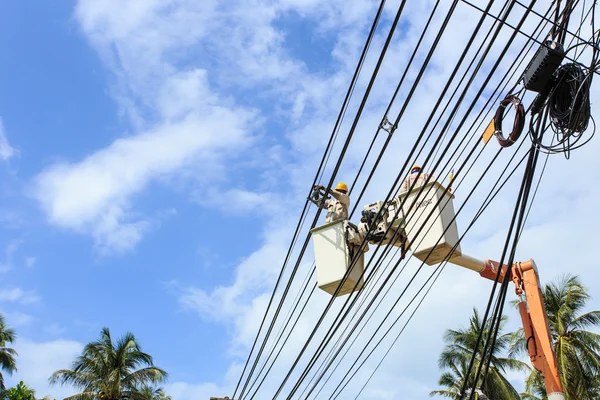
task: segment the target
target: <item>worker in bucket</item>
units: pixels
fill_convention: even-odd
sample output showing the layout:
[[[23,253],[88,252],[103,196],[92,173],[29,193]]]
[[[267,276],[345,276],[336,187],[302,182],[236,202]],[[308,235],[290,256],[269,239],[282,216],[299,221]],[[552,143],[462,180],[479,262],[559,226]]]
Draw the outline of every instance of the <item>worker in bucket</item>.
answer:
[[[334,198],[325,198],[323,205],[327,210],[326,223],[348,219],[348,212],[350,205],[350,199],[348,195],[348,186],[343,182],[339,182],[334,189],[328,191]],[[361,245],[363,241],[363,236],[355,225],[348,221],[347,239],[352,248],[355,249]],[[362,251],[364,252],[368,252],[368,245],[364,245]],[[314,189],[326,189],[326,188],[318,184]]]
[[[415,180],[417,181],[413,188],[414,190],[427,182],[429,178],[429,174],[420,171],[422,170],[419,165],[415,165],[411,170],[410,174],[406,177],[401,186],[400,193],[404,193],[408,191]],[[419,171],[421,173],[419,176]]]
[[[334,198],[326,198],[323,204],[327,210],[326,221],[327,223],[349,218],[348,217],[348,211],[350,204],[350,199],[348,195],[348,186],[343,182],[339,182],[334,189],[328,191]],[[317,184],[316,189],[326,189],[322,186]]]

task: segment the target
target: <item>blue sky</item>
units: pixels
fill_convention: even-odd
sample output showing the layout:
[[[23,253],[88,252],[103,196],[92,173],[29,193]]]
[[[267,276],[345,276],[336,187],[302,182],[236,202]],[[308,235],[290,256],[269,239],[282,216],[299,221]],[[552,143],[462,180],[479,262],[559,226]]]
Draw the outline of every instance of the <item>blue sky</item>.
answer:
[[[247,1],[138,0],[84,0],[67,2],[4,2],[0,4],[0,170],[0,310],[18,333],[19,372],[7,380],[10,384],[22,379],[43,395],[63,396],[72,392],[69,388],[47,387],[50,372],[68,366],[86,342],[95,339],[103,325],[116,334],[132,331],[159,365],[171,374],[167,389],[178,400],[231,394],[261,318],[313,176],[330,133],[376,9],[373,2],[363,0],[318,2],[309,0]],[[591,280],[593,251],[588,246],[574,254],[552,247],[559,240],[568,248],[594,232],[589,220],[600,190],[588,183],[598,180],[597,140],[566,159],[553,155],[538,198],[547,200],[533,211],[523,238],[522,257],[534,257],[546,266],[545,277],[552,280],[570,263],[588,280],[593,295],[600,296],[600,286]],[[397,382],[411,388],[410,398],[425,399],[437,383],[436,365],[444,329],[464,324],[473,306],[484,306],[489,287],[467,272],[444,273],[436,290],[371,385],[364,398],[406,399]],[[478,15],[463,5],[414,99],[365,198],[367,202],[384,196],[424,119],[433,93],[439,93]],[[409,4],[339,175],[350,176],[355,173],[433,3]],[[479,254],[498,254],[517,180],[495,202],[495,210],[475,226],[467,245]],[[389,2],[364,70],[371,72],[399,1]],[[302,343],[317,311],[301,320],[294,343]],[[329,299],[319,292],[309,307],[319,311]],[[290,346],[282,357],[282,365],[293,359],[297,346]],[[302,279],[311,262],[310,250],[299,274]],[[417,340],[428,340],[426,350],[414,347]],[[366,72],[358,85],[358,93],[366,87]],[[393,110],[399,109],[407,90],[403,91]],[[482,163],[488,161],[495,150],[487,149]],[[471,211],[486,192],[477,194]],[[337,141],[333,154],[339,153],[342,140]],[[346,118],[341,138],[352,121]],[[453,313],[448,312],[449,299],[454,302]],[[416,69],[407,76],[412,84]],[[350,106],[355,110],[359,95]]]

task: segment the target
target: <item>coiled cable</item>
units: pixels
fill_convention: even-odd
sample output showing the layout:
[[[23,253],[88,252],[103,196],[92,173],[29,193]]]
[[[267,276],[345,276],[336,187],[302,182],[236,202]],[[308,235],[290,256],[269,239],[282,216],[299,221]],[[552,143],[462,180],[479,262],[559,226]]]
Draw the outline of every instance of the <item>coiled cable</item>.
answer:
[[[522,133],[525,121],[525,110],[519,98],[513,95],[507,95],[504,100],[502,100],[498,108],[494,117],[494,123],[495,131],[494,133],[501,147],[510,147],[516,142]],[[502,130],[502,121],[506,107],[511,104],[513,104],[516,113],[512,131],[507,137],[504,137]]]

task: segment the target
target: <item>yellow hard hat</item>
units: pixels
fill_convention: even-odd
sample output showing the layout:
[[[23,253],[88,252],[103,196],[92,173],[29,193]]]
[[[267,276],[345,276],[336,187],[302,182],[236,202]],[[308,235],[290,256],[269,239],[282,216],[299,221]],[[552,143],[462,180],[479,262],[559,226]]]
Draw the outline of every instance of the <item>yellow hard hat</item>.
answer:
[[[421,170],[421,166],[418,165],[414,165],[411,169],[411,173],[416,169]]]
[[[335,190],[340,191],[347,193],[348,192],[348,188],[346,184],[344,182],[340,182],[336,185]]]

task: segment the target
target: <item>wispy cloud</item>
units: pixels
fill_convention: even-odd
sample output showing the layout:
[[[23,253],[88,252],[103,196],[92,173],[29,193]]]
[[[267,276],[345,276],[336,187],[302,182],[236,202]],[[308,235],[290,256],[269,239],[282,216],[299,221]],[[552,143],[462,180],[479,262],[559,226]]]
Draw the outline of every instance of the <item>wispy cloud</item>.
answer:
[[[4,289],[0,290],[0,302],[17,302],[23,304],[31,304],[36,303],[40,301],[40,297],[39,297],[34,290],[28,291],[18,287],[10,289]]]
[[[116,140],[108,146],[84,157],[81,161],[52,164],[40,173],[33,182],[33,194],[46,212],[51,223],[93,236],[96,244],[104,252],[121,252],[134,248],[152,224],[152,218],[133,211],[132,196],[180,170],[190,168],[201,172],[195,179],[209,179],[213,170],[220,177],[224,160],[248,144],[251,135],[254,113],[251,109],[237,105],[229,98],[218,95],[213,89],[205,69],[174,62],[169,56],[181,51],[204,35],[202,20],[209,22],[211,4],[203,2],[201,7],[185,1],[186,9],[176,2],[169,5],[162,2],[150,2],[139,8],[132,3],[125,7],[119,2],[102,2],[82,1],[77,4],[76,16],[88,38],[118,80],[114,89],[115,98],[131,118],[137,134]]]
[[[72,362],[79,354],[83,348],[83,344],[70,340],[60,340],[41,342],[32,341],[26,338],[20,338],[15,344],[15,348],[19,355],[18,359],[19,365],[18,371],[13,376],[4,376],[9,385],[16,385],[21,379],[37,392],[35,394],[41,397],[51,394],[51,398],[64,398],[76,393],[74,388],[66,386],[49,386],[48,380],[52,373],[60,369],[69,368]]]
[[[5,312],[6,321],[8,325],[16,328],[27,325],[33,322],[35,319],[34,317],[28,314],[20,312]]]
[[[22,240],[16,239],[9,242],[4,251],[4,260],[0,262],[0,273],[9,271],[14,268],[13,262],[14,260],[14,254],[22,244]]]
[[[3,123],[0,117],[0,159],[7,160],[11,158],[16,154],[16,150],[9,144],[4,128]]]
[[[56,323],[51,323],[53,324],[48,325],[43,328],[44,332],[50,336],[53,337],[61,336],[62,334],[66,332],[66,328],[63,327]]]

